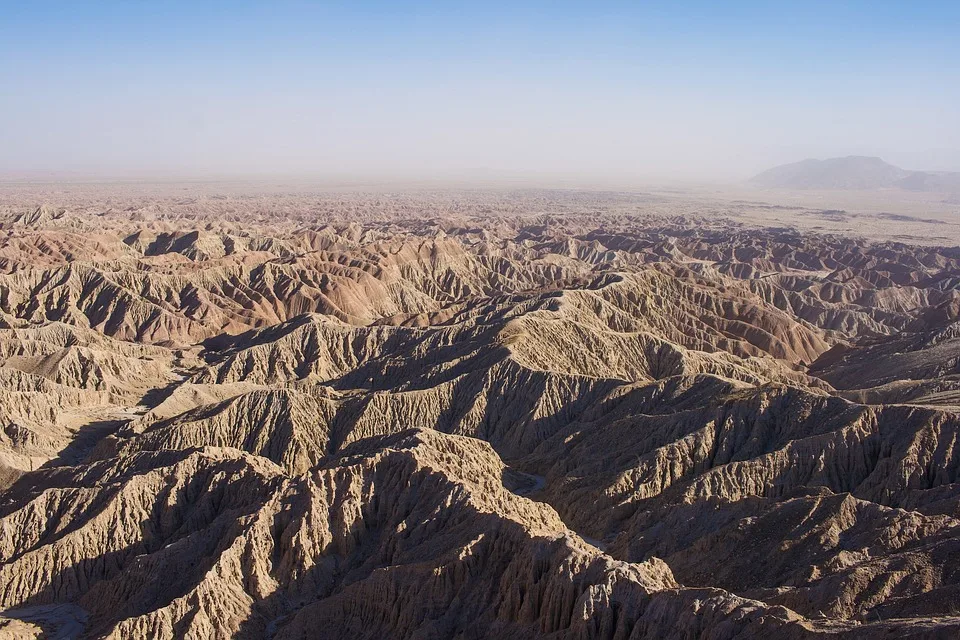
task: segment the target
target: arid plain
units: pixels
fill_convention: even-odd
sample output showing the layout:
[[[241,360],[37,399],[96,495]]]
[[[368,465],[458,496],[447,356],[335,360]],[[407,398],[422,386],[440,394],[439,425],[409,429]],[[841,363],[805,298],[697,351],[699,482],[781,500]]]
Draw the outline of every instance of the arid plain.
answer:
[[[945,194],[902,192],[772,192],[723,188],[599,191],[578,189],[329,187],[282,183],[50,184],[0,184],[0,635],[16,637],[211,638],[657,638],[958,637],[960,622],[960,200]]]

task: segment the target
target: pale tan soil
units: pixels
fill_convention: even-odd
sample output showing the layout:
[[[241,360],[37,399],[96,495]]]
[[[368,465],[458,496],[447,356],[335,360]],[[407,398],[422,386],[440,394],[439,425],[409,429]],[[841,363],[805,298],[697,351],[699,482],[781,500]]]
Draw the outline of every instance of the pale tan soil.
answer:
[[[224,638],[645,638],[956,637],[960,630],[960,258],[951,205],[904,196],[779,195],[735,192],[379,189],[359,193],[297,185],[4,185],[0,195],[0,637]]]

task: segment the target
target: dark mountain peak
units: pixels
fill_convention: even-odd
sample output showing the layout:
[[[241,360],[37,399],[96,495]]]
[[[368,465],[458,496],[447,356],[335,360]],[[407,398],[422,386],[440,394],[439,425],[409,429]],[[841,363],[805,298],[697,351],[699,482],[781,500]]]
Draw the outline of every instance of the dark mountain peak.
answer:
[[[809,159],[772,168],[754,177],[750,182],[755,185],[768,188],[811,189],[872,189],[896,186],[897,182],[907,177],[909,172],[887,163],[878,157],[860,156],[848,156],[823,160]]]
[[[778,166],[763,172],[752,178],[748,183],[763,188],[788,189],[832,189],[843,190],[897,188],[914,191],[960,192],[960,173],[916,171],[905,170],[888,163],[879,157],[852,155],[822,160],[810,159]]]

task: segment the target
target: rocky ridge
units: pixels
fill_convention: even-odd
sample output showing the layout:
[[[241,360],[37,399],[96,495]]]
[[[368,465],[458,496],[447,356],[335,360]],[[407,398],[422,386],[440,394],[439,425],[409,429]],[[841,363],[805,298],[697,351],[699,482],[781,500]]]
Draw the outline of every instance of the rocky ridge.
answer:
[[[573,637],[952,637],[960,628],[960,427],[955,388],[960,252],[774,229],[747,229],[693,218],[582,212],[588,200],[563,201],[570,211],[537,212],[552,201],[504,199],[479,212],[469,197],[458,211],[433,211],[437,203],[398,195],[389,205],[408,212],[344,223],[315,213],[265,211],[223,216],[171,207],[92,211],[40,206],[10,213],[0,226],[0,521],[0,634],[78,633],[86,637],[322,637],[324,633],[374,638]]]

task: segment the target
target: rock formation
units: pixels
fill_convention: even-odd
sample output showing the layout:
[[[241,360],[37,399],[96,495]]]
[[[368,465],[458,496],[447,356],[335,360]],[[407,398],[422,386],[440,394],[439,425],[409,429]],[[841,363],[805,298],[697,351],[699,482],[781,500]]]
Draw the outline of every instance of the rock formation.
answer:
[[[639,195],[534,192],[445,194],[125,200],[17,204],[0,210],[0,636],[118,638],[660,638],[957,637],[960,620],[960,250],[746,225],[683,214],[638,212]]]

